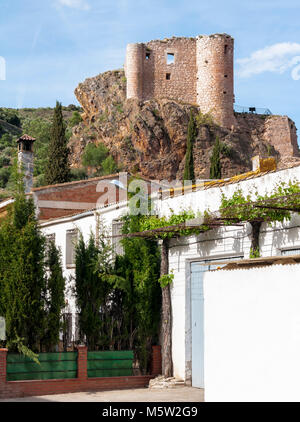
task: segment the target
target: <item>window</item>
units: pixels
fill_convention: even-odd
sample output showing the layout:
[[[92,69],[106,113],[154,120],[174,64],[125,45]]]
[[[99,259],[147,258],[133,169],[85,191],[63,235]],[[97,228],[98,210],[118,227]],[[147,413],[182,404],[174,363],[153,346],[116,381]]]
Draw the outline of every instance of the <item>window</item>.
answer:
[[[146,52],[146,60],[149,60],[150,58],[150,52]]]
[[[172,74],[168,73],[166,75],[166,80],[170,80],[171,79],[171,75]]]
[[[75,265],[75,245],[78,238],[78,232],[75,228],[74,230],[68,230],[66,234],[66,267],[69,268],[73,268]]]
[[[167,53],[167,62],[168,66],[170,64],[174,64],[175,60],[175,56],[174,53]]]
[[[228,45],[225,45],[224,48],[224,54],[226,54],[228,50]]]
[[[124,254],[124,250],[122,245],[121,242],[122,238],[120,235],[122,234],[123,222],[122,222],[118,220],[114,220],[112,223],[112,243],[113,253],[116,255],[122,255]]]
[[[291,249],[283,250],[281,252],[282,256],[289,256],[296,255],[300,255],[300,248],[293,248],[295,249]]]

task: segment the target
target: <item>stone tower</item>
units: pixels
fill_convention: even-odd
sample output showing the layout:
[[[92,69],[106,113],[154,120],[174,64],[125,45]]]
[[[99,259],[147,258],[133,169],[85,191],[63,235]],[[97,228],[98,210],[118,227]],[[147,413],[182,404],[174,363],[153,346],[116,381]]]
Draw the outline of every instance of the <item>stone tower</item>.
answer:
[[[233,62],[234,42],[233,38],[226,34],[217,34],[208,36],[199,36],[195,38],[175,37],[168,39],[151,41],[146,44],[140,43],[127,45],[127,49],[125,69],[127,80],[127,99],[133,98],[143,102],[154,98],[158,99],[167,98],[191,104],[197,104],[203,113],[211,113],[217,123],[224,127],[231,128],[235,121],[233,110],[234,97],[233,88]]]
[[[25,193],[31,192],[33,185],[33,173],[34,163],[33,144],[36,139],[31,137],[27,135],[24,135],[17,140],[18,146],[18,159],[19,167],[23,169],[24,175],[24,179]]]
[[[233,112],[234,98],[234,78],[233,71],[234,49],[234,42],[233,38],[225,34],[217,34],[209,36],[201,36],[197,37],[197,103],[203,113],[211,112],[217,123],[224,127],[231,128],[235,121]]]

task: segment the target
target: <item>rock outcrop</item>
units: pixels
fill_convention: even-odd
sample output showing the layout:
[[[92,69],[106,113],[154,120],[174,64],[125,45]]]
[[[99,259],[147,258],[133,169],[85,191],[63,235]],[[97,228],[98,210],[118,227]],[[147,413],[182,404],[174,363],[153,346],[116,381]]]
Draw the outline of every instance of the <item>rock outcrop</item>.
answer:
[[[187,130],[191,108],[194,109],[198,127],[198,133],[194,148],[195,174],[197,178],[209,179],[210,158],[216,137],[220,138],[222,149],[222,176],[227,177],[251,170],[251,158],[258,154],[265,158],[271,156],[276,157],[278,162],[291,158],[298,161],[298,150],[295,124],[285,116],[270,116],[241,113],[236,113],[236,126],[231,130],[215,125],[208,115],[202,115],[197,106],[168,99],[153,100],[142,102],[132,99],[126,101],[126,80],[123,69],[104,73],[88,79],[76,88],[75,94],[84,110],[82,123],[74,128],[70,143],[73,167],[81,167],[81,154],[89,142],[105,144],[122,170],[140,174],[153,179],[167,179],[182,178],[186,149]]]

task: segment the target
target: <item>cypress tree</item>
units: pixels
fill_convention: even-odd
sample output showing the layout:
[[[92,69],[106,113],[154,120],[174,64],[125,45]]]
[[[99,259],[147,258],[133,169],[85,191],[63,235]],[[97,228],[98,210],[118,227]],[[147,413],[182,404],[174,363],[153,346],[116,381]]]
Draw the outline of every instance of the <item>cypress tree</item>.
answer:
[[[190,112],[190,118],[188,126],[187,141],[187,148],[185,161],[185,165],[183,179],[185,180],[189,180],[194,181],[195,179],[194,169],[193,148],[194,142],[197,135],[197,128],[194,116],[192,110]]]
[[[13,349],[19,349],[20,345],[35,351],[39,351],[40,343],[45,325],[45,287],[44,238],[41,233],[35,216],[33,200],[25,197],[23,192],[16,196],[12,209],[6,219],[1,225],[0,230],[1,250],[0,255],[0,285],[1,289],[0,300],[0,308],[1,314],[6,317],[8,345]]]
[[[50,241],[47,248],[46,266],[48,271],[47,284],[47,305],[46,309],[47,319],[47,324],[44,343],[48,351],[52,350],[59,343],[59,334],[62,327],[61,318],[62,311],[65,306],[65,299],[64,295],[65,287],[65,281],[63,274],[61,259],[61,253],[57,248],[54,241]]]
[[[219,139],[217,135],[210,162],[211,162],[210,171],[210,178],[213,179],[221,179],[221,163],[220,159],[221,147]]]
[[[92,234],[86,244],[81,233],[76,248],[75,262],[76,264],[75,281],[76,301],[79,312],[79,324],[80,332],[86,336],[86,342],[90,350],[95,350],[101,346],[101,334],[103,326],[100,314],[101,309],[105,306],[112,288],[109,282],[111,271],[112,273],[111,252],[110,245],[109,247],[99,233],[98,246]]]
[[[50,185],[54,184],[63,183],[70,181],[71,176],[69,164],[68,160],[69,154],[69,149],[67,146],[66,130],[66,126],[63,119],[62,108],[61,103],[57,102],[54,111],[53,121],[51,131],[51,135],[49,147],[49,156],[48,163],[45,174],[45,182]]]

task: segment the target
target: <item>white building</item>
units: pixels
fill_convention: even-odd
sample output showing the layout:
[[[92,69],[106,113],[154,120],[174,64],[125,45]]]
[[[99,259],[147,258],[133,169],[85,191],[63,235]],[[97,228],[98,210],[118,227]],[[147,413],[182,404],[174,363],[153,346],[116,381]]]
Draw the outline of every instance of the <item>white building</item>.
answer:
[[[174,272],[175,278],[171,289],[173,322],[172,344],[174,375],[197,387],[205,387],[208,400],[222,400],[220,389],[215,392],[213,387],[218,374],[228,377],[241,374],[239,366],[235,366],[229,353],[234,349],[245,353],[245,348],[235,349],[239,341],[252,340],[247,346],[248,353],[242,361],[247,367],[243,376],[257,365],[257,357],[251,361],[252,348],[260,347],[257,343],[262,337],[262,331],[248,336],[243,330],[243,325],[251,327],[252,316],[250,310],[246,317],[238,313],[242,309],[233,307],[231,302],[245,300],[245,291],[252,295],[252,301],[247,306],[255,306],[253,300],[261,294],[264,299],[269,295],[272,300],[269,309],[274,312],[275,301],[279,307],[279,300],[284,290],[280,284],[280,279],[285,276],[285,268],[289,274],[294,300],[291,304],[294,313],[287,313],[289,304],[286,297],[283,302],[285,307],[279,311],[285,316],[278,332],[284,332],[284,328],[293,318],[300,322],[300,291],[294,275],[299,273],[300,266],[280,267],[273,267],[267,270],[242,270],[209,272],[216,267],[216,261],[235,260],[249,258],[251,239],[251,224],[246,224],[241,227],[233,226],[210,230],[197,236],[181,237],[171,241],[169,253],[169,268]],[[217,211],[220,205],[222,191],[227,196],[231,196],[238,186],[246,193],[254,189],[263,194],[271,191],[280,181],[300,180],[300,166],[287,169],[262,173],[254,172],[224,181],[206,184],[197,191],[166,199],[160,199],[159,195],[155,194],[155,204],[158,215],[169,215],[173,209],[177,214],[182,209],[191,208],[195,211]],[[65,277],[69,278],[74,272],[71,237],[79,229],[87,240],[90,233],[96,231],[97,219],[99,215],[105,225],[113,230],[120,217],[128,211],[127,202],[123,201],[96,210],[43,222],[41,226],[44,234],[55,236],[55,241],[62,251]],[[262,257],[300,254],[300,216],[294,213],[291,221],[270,226],[263,224],[260,236],[260,248]],[[241,321],[238,337],[233,341],[233,332],[227,331],[231,346],[221,343],[225,341],[224,335],[220,336],[216,324],[220,317],[230,325],[232,320]],[[272,351],[266,349],[277,346],[281,340],[274,335],[269,343],[264,343],[264,360],[267,355],[272,356]],[[300,356],[300,331],[292,330],[293,344]],[[262,320],[266,314],[258,313],[252,327],[267,326]],[[220,282],[222,286],[219,291],[228,299],[228,294],[233,295],[227,305],[218,292]],[[69,300],[70,312],[75,312],[74,300],[70,295]],[[272,273],[279,275],[272,290]],[[244,390],[239,390],[241,399],[245,400]],[[241,282],[241,289],[235,289],[239,278]],[[222,273],[228,284],[221,283]],[[299,299],[299,312],[294,303]],[[234,391],[230,382],[222,380]],[[294,368],[296,374],[300,368],[298,364]],[[233,395],[228,394],[225,399],[233,399]],[[275,333],[270,321],[268,327]],[[257,282],[262,279],[261,290]],[[274,322],[278,327],[278,317]],[[255,281],[251,283],[254,274]],[[297,328],[298,321],[293,327]],[[257,379],[261,386],[262,381]]]
[[[251,241],[251,227],[249,223],[242,226],[226,226],[194,236],[171,239],[169,253],[169,269],[175,276],[171,289],[172,311],[172,348],[174,375],[196,387],[205,388],[207,400],[269,400],[290,399],[300,400],[300,391],[294,386],[300,375],[300,290],[300,265],[278,266],[245,269],[213,271],[217,266],[222,267],[229,261],[249,258]],[[196,211],[218,211],[222,192],[228,197],[239,187],[245,193],[256,190],[261,194],[271,191],[279,182],[300,181],[300,165],[277,171],[263,172],[255,171],[226,180],[206,183],[199,189],[164,199],[157,193],[153,194],[157,215],[162,216],[190,208]],[[120,229],[119,218],[128,212],[128,203],[124,200],[72,215],[41,221],[41,228],[45,235],[54,238],[57,246],[61,249],[65,276],[68,281],[74,274],[74,248],[72,239],[80,230],[87,240],[91,232],[96,233],[98,217],[115,235]],[[260,234],[260,249],[262,258],[300,254],[300,215],[293,214],[292,219],[282,224],[278,223],[271,226],[264,222]],[[68,303],[70,315],[76,313],[74,299],[69,290]],[[274,384],[279,387],[285,385],[287,394],[279,396]],[[73,337],[75,334],[75,318],[73,318]]]

